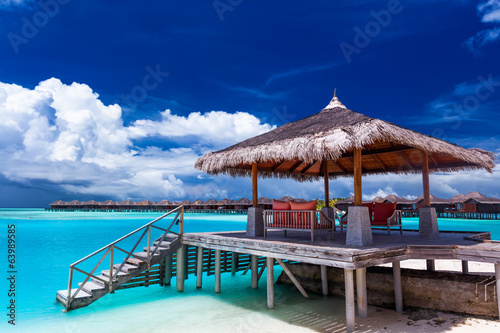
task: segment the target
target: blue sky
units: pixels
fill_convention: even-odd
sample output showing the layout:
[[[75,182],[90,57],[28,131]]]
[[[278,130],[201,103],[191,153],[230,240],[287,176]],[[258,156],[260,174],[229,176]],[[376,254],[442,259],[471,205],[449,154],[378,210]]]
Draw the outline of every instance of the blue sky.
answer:
[[[199,156],[320,111],[330,100],[336,87],[340,101],[350,109],[470,148],[477,147],[500,153],[498,121],[500,103],[500,1],[318,1],[312,2],[243,0],[189,1],[110,1],[44,0],[38,1],[0,0],[0,132],[0,207],[45,207],[56,199],[170,200],[251,197],[250,179],[207,176],[193,169],[193,164]],[[456,174],[436,174],[431,177],[431,192],[441,198],[477,190],[487,195],[500,197],[500,176],[479,172]],[[364,177],[363,193],[367,198],[391,193],[412,197],[422,194],[420,175],[398,176],[388,175]],[[273,198],[289,195],[310,198],[322,197],[322,182],[300,184],[292,181],[261,180],[259,194]],[[331,196],[349,196],[352,192],[352,179],[340,179],[331,181]]]

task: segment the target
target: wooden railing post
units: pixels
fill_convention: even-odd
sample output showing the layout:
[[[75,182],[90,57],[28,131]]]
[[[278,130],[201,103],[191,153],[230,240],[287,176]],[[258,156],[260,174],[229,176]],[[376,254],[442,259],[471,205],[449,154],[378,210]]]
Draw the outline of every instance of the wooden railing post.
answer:
[[[113,268],[114,250],[114,245],[111,246],[110,259],[110,266],[109,283],[109,292],[112,293],[113,291],[113,287],[112,289],[113,283]]]
[[[68,294],[66,302],[66,309],[69,310],[71,297],[72,277],[73,279],[73,268],[74,267],[70,266],[69,275],[68,290]]]
[[[148,270],[150,267],[150,260],[151,262],[150,254],[151,236],[151,224],[148,228],[147,248],[147,256]]]

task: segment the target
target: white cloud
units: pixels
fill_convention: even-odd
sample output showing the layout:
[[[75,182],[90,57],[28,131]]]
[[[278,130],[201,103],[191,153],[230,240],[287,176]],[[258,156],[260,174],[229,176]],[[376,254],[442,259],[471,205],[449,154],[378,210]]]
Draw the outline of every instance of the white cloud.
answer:
[[[500,26],[494,25],[493,27],[480,31],[473,36],[466,40],[464,44],[471,52],[477,52],[483,47],[500,39]],[[477,9],[478,13],[481,17],[481,22],[489,24],[496,24],[500,23],[500,0],[489,0],[484,2],[477,5]]]
[[[75,83],[68,85],[55,78],[42,82],[32,90],[13,84],[0,83],[0,174],[12,182],[25,183],[32,181],[45,181],[65,191],[84,194],[105,195],[115,198],[181,199],[187,195],[183,178],[201,174],[192,167],[201,153],[192,146],[203,146],[205,150],[220,145],[226,146],[272,129],[270,124],[261,124],[258,118],[243,112],[232,114],[221,111],[204,113],[194,112],[185,117],[172,114],[169,109],[161,113],[161,121],[139,120],[130,126],[124,126],[121,107],[117,105],[104,105],[88,85]],[[134,145],[134,139],[156,136],[168,138],[189,138],[186,146],[173,148],[156,146],[138,147]],[[228,193],[218,191],[220,195]]]

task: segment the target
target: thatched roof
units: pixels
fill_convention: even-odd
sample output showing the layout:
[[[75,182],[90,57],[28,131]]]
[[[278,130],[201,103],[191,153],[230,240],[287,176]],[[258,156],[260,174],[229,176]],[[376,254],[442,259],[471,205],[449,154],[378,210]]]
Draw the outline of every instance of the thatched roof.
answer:
[[[153,201],[145,200],[143,200],[137,203],[136,204],[136,205],[141,206],[151,206],[157,204]]]
[[[207,201],[203,201],[203,205],[217,205],[217,201],[216,200],[212,198],[213,199],[208,199]]]
[[[471,192],[466,195],[465,196],[465,200],[462,202],[469,202],[474,201],[479,203],[492,204],[496,204],[500,203],[500,199],[488,197],[476,191],[475,192]]]
[[[228,198],[226,198],[222,200],[217,202],[217,205],[230,205],[232,202],[232,200]]]
[[[208,153],[197,160],[194,167],[210,174],[228,174],[234,176],[244,176],[251,175],[251,164],[257,163],[260,177],[270,177],[293,178],[299,180],[311,180],[321,177],[325,172],[321,161],[327,161],[327,171],[330,178],[353,175],[353,153],[355,148],[362,148],[362,174],[400,173],[420,173],[422,164],[421,151],[426,151],[430,157],[429,170],[446,172],[467,169],[484,169],[491,172],[494,167],[495,154],[478,149],[466,149],[439,139],[404,128],[389,122],[373,118],[347,109],[335,96],[328,106],[320,112],[306,118],[286,124],[264,134],[251,138],[219,151]]]
[[[439,198],[431,194],[430,195],[430,203],[433,204],[447,204],[451,203],[451,199],[447,199]],[[424,196],[422,194],[413,201],[415,203],[423,203],[424,201]]]

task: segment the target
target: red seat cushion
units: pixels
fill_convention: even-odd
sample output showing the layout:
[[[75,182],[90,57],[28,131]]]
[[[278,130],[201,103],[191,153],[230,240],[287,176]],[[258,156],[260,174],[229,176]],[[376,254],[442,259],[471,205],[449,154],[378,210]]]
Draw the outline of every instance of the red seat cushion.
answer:
[[[386,224],[387,222],[387,218],[391,216],[395,212],[397,203],[375,203],[374,209],[374,213],[373,224],[379,224],[377,223]]]
[[[273,199],[273,210],[290,210],[291,208],[290,202],[288,201],[282,201]]]
[[[305,202],[297,202],[291,201],[290,203],[292,211],[293,210],[305,210],[316,211],[317,205],[317,200],[313,200],[315,201]],[[303,212],[297,214],[298,226],[300,228],[308,229],[311,228],[312,217],[313,215],[309,213]]]
[[[371,202],[369,203],[363,203],[362,205],[369,208],[369,213],[370,221],[373,221],[373,203]]]

